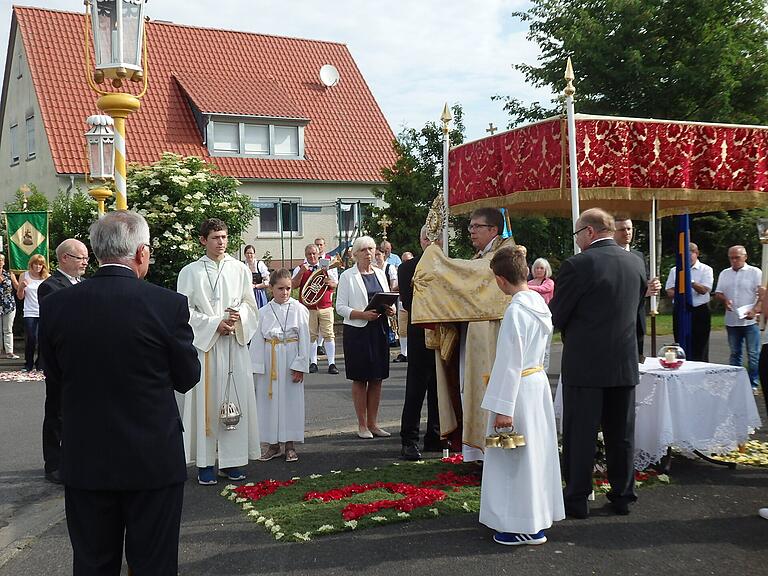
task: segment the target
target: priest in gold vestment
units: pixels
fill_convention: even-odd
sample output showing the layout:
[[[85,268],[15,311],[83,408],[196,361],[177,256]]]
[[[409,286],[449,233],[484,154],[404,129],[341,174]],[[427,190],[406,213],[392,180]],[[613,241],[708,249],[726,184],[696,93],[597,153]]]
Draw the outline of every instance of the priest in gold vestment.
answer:
[[[412,323],[432,325],[426,332],[426,345],[436,350],[439,413],[442,438],[448,438],[454,451],[461,445],[465,461],[482,460],[488,414],[480,407],[495,358],[496,342],[501,320],[510,300],[497,286],[488,262],[501,246],[514,244],[513,238],[503,239],[504,220],[501,211],[491,208],[481,208],[471,214],[469,229],[473,245],[477,252],[473,260],[448,259],[436,245],[427,247],[416,269],[413,279]]]

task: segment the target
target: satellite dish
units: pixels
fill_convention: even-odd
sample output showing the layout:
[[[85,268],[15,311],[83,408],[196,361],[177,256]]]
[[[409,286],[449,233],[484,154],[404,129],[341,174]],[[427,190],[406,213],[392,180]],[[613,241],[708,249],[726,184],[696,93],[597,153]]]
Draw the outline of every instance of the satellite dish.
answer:
[[[339,71],[334,66],[329,64],[326,64],[321,67],[319,74],[320,79],[321,83],[327,87],[332,87],[336,85],[339,81],[340,77]]]

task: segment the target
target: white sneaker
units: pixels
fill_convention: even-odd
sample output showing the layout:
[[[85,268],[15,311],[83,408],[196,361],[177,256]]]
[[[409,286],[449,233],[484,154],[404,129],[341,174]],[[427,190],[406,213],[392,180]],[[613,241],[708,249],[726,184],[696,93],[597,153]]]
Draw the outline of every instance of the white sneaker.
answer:
[[[768,507],[764,508],[760,508],[758,512],[759,516],[765,519],[768,519]]]

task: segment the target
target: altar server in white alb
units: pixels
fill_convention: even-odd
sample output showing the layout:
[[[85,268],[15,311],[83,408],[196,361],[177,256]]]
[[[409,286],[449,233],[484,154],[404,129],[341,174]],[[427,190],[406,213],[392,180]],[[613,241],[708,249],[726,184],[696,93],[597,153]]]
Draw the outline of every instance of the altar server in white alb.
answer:
[[[528,289],[527,280],[528,270],[523,246],[498,249],[490,263],[500,289],[513,298],[503,318],[497,342],[496,357],[481,407],[489,411],[488,433],[493,434],[495,429],[514,427],[515,432],[524,435],[527,445],[512,449],[486,448],[481,493],[480,522],[496,531],[493,541],[505,545],[534,545],[546,542],[544,530],[565,517],[554,412],[549,383],[543,364],[548,338],[552,331],[551,316],[548,307],[540,295]]]
[[[310,353],[309,311],[304,305],[291,297],[292,277],[290,270],[281,269],[270,275],[269,281],[274,298],[259,310],[259,328],[250,345],[253,370],[256,375],[256,396],[259,409],[259,429],[261,441],[269,445],[260,458],[264,462],[281,455],[280,444],[284,444],[286,462],[296,462],[298,458],[294,443],[304,441],[304,374],[309,372]]]
[[[245,479],[241,467],[260,456],[257,415],[250,355],[247,346],[258,328],[258,311],[252,287],[252,274],[246,265],[227,254],[228,235],[226,222],[213,218],[203,221],[200,230],[200,241],[205,248],[205,255],[184,267],[179,274],[177,290],[188,298],[191,325],[201,367],[201,381],[189,392],[185,394],[180,405],[184,427],[184,440],[187,462],[198,466],[198,482],[203,485],[216,485],[215,467],[218,458],[218,475],[233,481]],[[219,411],[229,386],[229,401],[238,403],[242,418],[234,430],[227,430],[219,419]]]

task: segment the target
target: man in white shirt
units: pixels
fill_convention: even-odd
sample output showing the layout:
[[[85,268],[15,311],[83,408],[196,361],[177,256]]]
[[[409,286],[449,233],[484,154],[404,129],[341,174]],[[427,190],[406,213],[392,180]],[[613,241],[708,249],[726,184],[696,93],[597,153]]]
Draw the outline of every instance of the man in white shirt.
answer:
[[[761,299],[758,292],[762,282],[762,272],[759,268],[748,265],[746,249],[740,245],[730,247],[727,255],[732,266],[720,272],[715,293],[715,297],[724,303],[726,309],[725,322],[730,350],[730,365],[742,366],[742,347],[746,341],[749,378],[753,389],[758,389],[758,363],[760,347],[760,332],[755,318],[759,313]]]
[[[689,242],[689,248],[691,267],[691,284],[693,292],[691,316],[691,349],[687,352],[689,360],[709,362],[708,351],[711,324],[711,315],[709,307],[710,295],[714,281],[712,268],[699,260],[699,249],[695,243]],[[670,270],[665,289],[669,298],[674,299],[677,271],[674,265]],[[673,319],[673,327],[675,340],[679,342],[677,325]]]

